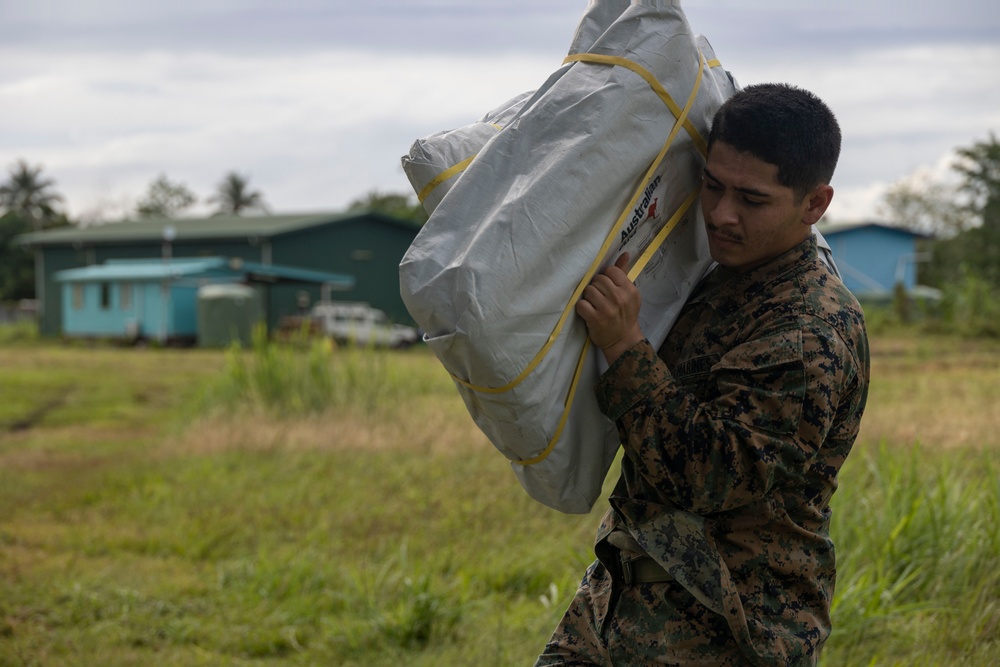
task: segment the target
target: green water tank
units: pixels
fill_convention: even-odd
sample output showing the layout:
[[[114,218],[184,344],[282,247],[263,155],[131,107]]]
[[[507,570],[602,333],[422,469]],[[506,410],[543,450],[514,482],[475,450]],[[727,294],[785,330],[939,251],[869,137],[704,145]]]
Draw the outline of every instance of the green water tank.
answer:
[[[250,345],[254,325],[263,319],[262,299],[260,293],[252,287],[241,284],[209,284],[199,288],[197,298],[198,321],[197,326],[197,338],[199,347],[224,347],[237,340],[244,345]]]

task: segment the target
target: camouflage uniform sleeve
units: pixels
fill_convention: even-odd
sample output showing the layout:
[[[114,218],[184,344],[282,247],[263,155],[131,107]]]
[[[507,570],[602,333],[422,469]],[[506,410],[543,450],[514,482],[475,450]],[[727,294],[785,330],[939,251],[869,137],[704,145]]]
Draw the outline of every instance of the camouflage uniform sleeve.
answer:
[[[600,409],[617,424],[626,454],[640,474],[668,501],[684,509],[700,514],[728,510],[758,501],[784,480],[800,477],[815,458],[834,421],[840,401],[857,388],[858,368],[849,348],[835,331],[821,324],[804,328],[799,321],[796,326],[759,336],[735,347],[715,361],[704,380],[703,400],[681,390],[648,340],[634,345],[603,374],[596,387]]]

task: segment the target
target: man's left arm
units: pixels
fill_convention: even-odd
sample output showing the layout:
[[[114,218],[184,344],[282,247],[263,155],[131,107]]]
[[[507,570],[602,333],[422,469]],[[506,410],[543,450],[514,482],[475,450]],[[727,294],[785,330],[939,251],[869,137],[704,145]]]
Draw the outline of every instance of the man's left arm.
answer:
[[[851,354],[839,336],[809,327],[783,327],[742,344],[724,355],[712,368],[708,378],[710,399],[704,400],[682,390],[648,341],[632,346],[614,362],[598,383],[598,398],[602,411],[618,424],[625,451],[639,473],[671,503],[700,514],[721,511],[755,502],[768,494],[775,485],[791,478],[801,478],[814,460],[834,424],[839,407],[856,388],[857,377]]]

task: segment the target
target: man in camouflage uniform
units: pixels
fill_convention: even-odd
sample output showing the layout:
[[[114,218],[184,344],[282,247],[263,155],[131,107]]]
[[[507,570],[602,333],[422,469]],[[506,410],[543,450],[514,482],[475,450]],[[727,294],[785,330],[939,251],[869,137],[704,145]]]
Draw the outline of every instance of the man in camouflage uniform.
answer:
[[[656,351],[638,329],[639,293],[626,275],[627,256],[594,279],[576,308],[610,365],[597,384],[600,408],[617,424],[624,448],[621,475],[597,535],[596,555],[577,594],[536,665],[814,665],[831,630],[830,605],[835,583],[835,554],[828,532],[838,472],[855,441],[867,395],[869,358],[863,314],[855,299],[819,257],[811,227],[826,210],[834,193],[829,184],[840,152],[840,130],[830,109],[811,93],[786,85],[766,84],[743,89],[723,106],[713,121],[701,200],[712,258],[719,264],[689,300],[663,345]]]

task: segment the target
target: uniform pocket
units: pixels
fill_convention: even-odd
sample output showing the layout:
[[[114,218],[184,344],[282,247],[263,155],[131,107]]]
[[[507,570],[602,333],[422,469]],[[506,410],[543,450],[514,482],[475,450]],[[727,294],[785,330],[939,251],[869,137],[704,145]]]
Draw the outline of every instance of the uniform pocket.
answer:
[[[803,356],[801,331],[796,329],[770,335],[744,343],[724,355],[712,368],[719,387],[722,410],[725,416],[743,423],[752,428],[782,435],[792,434],[798,431],[806,388],[806,378]]]

